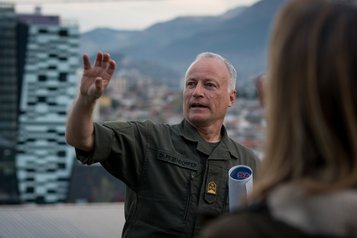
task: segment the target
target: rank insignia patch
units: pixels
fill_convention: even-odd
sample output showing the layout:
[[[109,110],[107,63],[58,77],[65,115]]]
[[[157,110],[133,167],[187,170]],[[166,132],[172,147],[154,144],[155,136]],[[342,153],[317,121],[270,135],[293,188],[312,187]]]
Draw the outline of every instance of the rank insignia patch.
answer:
[[[210,181],[208,184],[207,191],[208,194],[216,195],[217,191],[217,187],[215,182],[214,181]]]

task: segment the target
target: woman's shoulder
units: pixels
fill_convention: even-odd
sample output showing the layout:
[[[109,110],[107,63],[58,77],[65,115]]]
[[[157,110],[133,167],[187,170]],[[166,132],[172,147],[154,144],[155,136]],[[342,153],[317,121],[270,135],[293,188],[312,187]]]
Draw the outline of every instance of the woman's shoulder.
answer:
[[[223,237],[227,238],[240,237],[258,238],[262,237],[267,238],[283,237],[296,238],[316,238],[331,237],[333,236],[310,235],[297,228],[290,225],[271,216],[268,208],[264,202],[256,204],[254,204],[248,207],[240,209],[228,214],[226,214],[206,224],[206,225],[202,230],[200,238],[214,238]]]

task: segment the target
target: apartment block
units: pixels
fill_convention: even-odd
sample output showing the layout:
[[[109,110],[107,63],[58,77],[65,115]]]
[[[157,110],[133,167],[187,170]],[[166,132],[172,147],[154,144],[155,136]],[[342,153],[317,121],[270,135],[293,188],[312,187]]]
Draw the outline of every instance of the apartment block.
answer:
[[[21,202],[48,203],[66,202],[72,169],[74,154],[73,148],[69,147],[65,141],[65,133],[66,113],[75,96],[78,79],[76,73],[79,66],[79,30],[78,25],[71,23],[63,23],[59,16],[44,16],[38,8],[34,14],[14,14],[10,21],[0,23],[7,32],[9,40],[1,40],[0,44],[7,44],[6,54],[2,52],[0,62],[0,74],[1,90],[6,91],[8,95],[7,99],[1,99],[1,106],[10,108],[3,123],[7,123],[1,131],[4,137],[13,140],[12,133],[16,132],[16,154],[15,165],[17,174],[18,188]],[[1,88],[5,83],[6,89]]]

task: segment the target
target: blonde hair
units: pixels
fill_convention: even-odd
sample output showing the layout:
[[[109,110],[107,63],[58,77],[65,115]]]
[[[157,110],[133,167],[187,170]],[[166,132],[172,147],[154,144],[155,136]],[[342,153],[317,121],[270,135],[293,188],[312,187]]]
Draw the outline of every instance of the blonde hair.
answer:
[[[356,28],[357,16],[357,7],[345,1],[311,0],[294,0],[287,3],[282,9],[276,19],[271,38],[266,88],[267,104],[267,133],[265,153],[260,175],[255,187],[253,197],[263,197],[272,189],[282,183],[288,182],[295,183],[303,187],[308,193],[320,193],[348,188],[357,187],[357,91],[357,43],[357,32]]]

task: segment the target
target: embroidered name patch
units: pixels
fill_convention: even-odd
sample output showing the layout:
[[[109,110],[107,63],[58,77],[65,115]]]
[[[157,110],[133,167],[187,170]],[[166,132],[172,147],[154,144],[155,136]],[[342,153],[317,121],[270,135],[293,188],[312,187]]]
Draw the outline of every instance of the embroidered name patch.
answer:
[[[194,161],[186,159],[176,157],[164,152],[160,151],[158,151],[157,158],[160,160],[168,162],[179,166],[185,168],[196,170],[198,169],[198,163]]]

